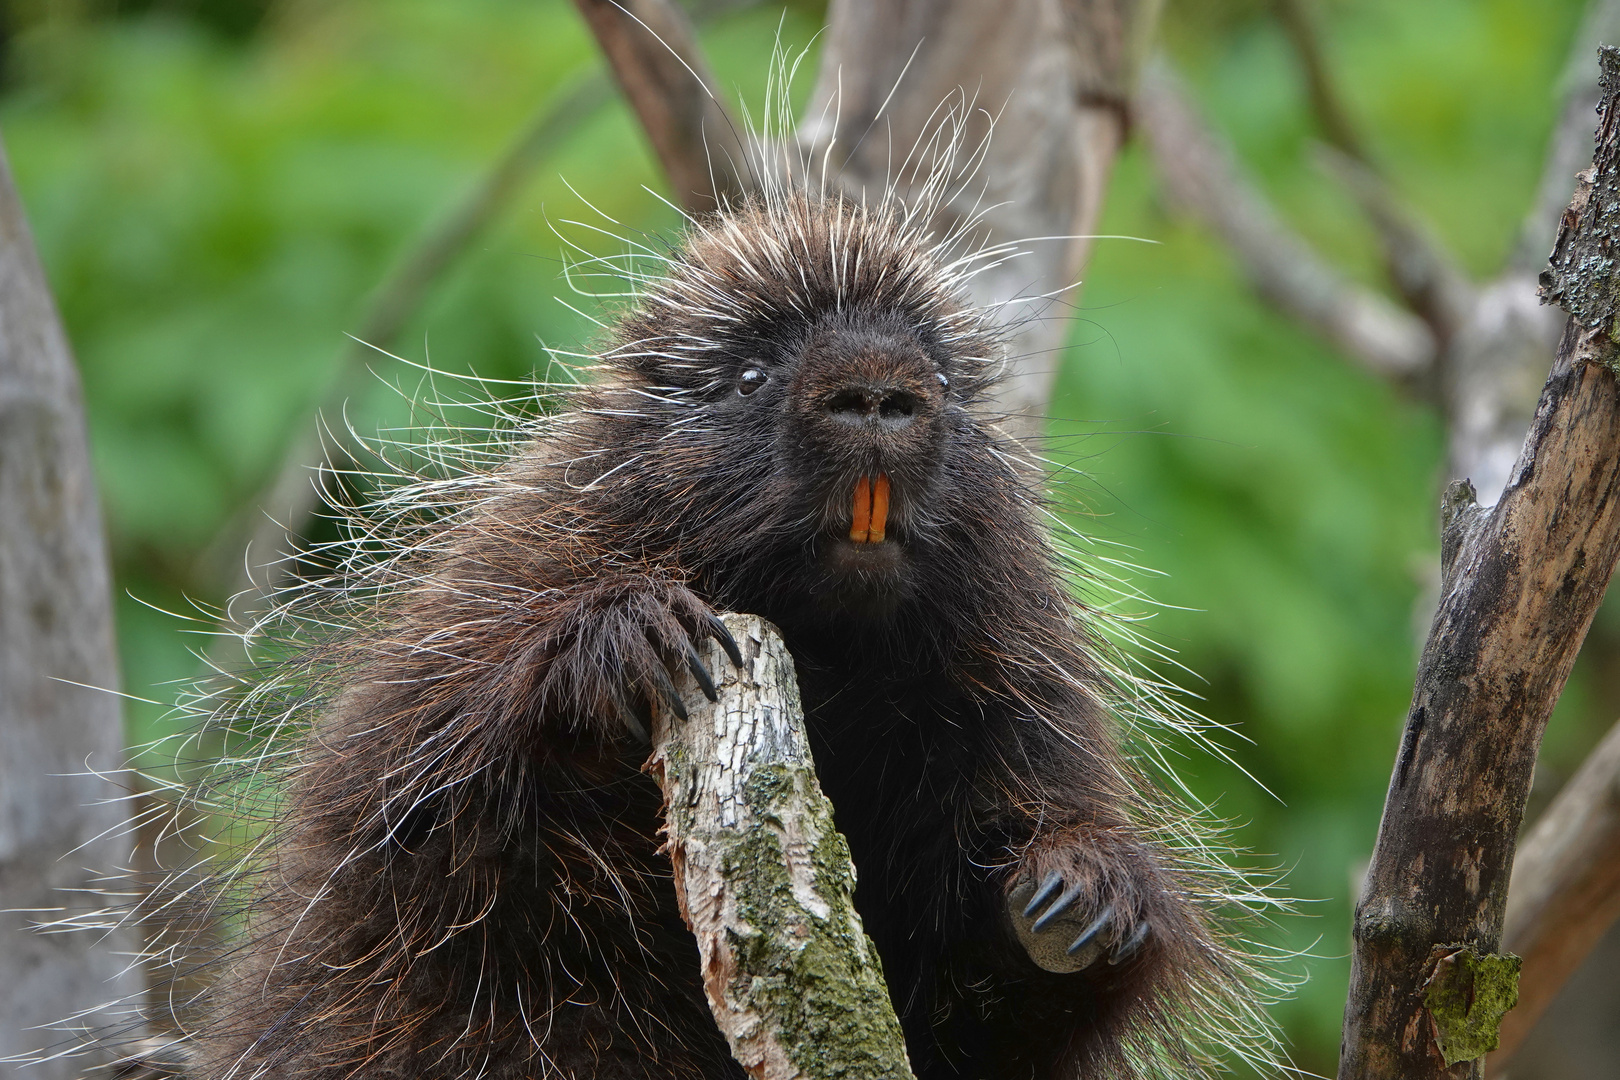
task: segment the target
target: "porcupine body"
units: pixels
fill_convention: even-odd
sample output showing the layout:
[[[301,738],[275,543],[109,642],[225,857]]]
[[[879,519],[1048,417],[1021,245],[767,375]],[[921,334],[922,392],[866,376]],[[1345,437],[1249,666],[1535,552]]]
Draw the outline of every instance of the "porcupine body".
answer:
[[[1206,873],[1164,842],[1158,799],[1124,757],[1110,703],[1118,694],[1085,609],[1076,602],[1018,450],[982,417],[1001,348],[990,318],[965,300],[960,276],[904,207],[780,192],[698,223],[600,351],[598,373],[501,466],[439,487],[447,508],[413,525],[399,552],[337,582],[346,629],[318,651],[310,731],[289,758],[278,816],[245,878],[247,922],[193,1037],[191,1074],[199,1078],[740,1077],[704,1003],[695,944],[682,923],[659,838],[660,795],[642,767],[647,714],[722,610],[755,613],[778,625],[796,662],[817,770],[858,866],[857,906],[878,951],[921,1080],[1202,1074],[1232,1041],[1264,1037],[1244,994],[1245,966],[1213,924]]]

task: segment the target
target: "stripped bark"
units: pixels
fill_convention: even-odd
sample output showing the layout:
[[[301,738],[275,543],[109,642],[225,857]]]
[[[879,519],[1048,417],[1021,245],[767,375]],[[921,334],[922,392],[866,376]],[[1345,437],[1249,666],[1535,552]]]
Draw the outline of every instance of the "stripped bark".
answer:
[[[86,1025],[116,1023],[116,1017],[95,1007],[137,993],[140,975],[125,966],[133,950],[122,931],[94,939],[87,935],[24,933],[29,922],[50,922],[97,907],[98,868],[127,865],[130,850],[123,792],[90,769],[116,769],[124,754],[110,577],[87,441],[79,378],[5,159],[0,150],[0,1059],[35,1051],[54,1039],[49,1026],[80,1013]],[[55,1080],[79,1076],[86,1062],[59,1058],[30,1066],[27,1076]]]
[[[1466,483],[1452,488],[1443,536],[1443,597],[1419,664],[1417,683],[1364,891],[1356,910],[1354,958],[1339,1074],[1340,1078],[1479,1077],[1483,1059],[1473,1053],[1441,1055],[1447,1023],[1424,994],[1446,960],[1465,954],[1486,961],[1498,953],[1515,842],[1542,733],[1620,555],[1620,393],[1612,369],[1620,352],[1608,338],[1620,276],[1607,253],[1620,238],[1620,50],[1602,51],[1604,90],[1594,177],[1566,211],[1547,293],[1572,312],[1530,431],[1500,500],[1489,513],[1476,506]]]
[[[705,990],[712,1011],[736,1058],[756,1080],[911,1080],[904,1042],[876,956],[853,904],[854,871],[847,845],[833,824],[831,804],[820,791],[806,736],[792,658],[774,628],[756,616],[725,615],[724,621],[742,650],[746,666],[735,670],[716,641],[705,641],[703,661],[716,677],[720,700],[708,703],[689,674],[680,687],[690,718],[682,724],[665,712],[658,718],[649,769],[666,795],[666,840],[681,910],[698,943]]]
[[[1565,983],[1620,915],[1620,727],[1618,723],[1580,767],[1527,835],[1515,861],[1509,893],[1504,936],[1506,950],[1524,957],[1517,1006],[1503,1019],[1499,1049],[1488,1061],[1493,1073],[1510,1059]]]

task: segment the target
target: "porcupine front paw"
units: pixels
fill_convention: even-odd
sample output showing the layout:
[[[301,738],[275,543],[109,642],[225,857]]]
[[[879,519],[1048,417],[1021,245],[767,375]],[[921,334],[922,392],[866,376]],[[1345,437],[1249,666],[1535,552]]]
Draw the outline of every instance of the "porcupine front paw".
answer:
[[[1045,970],[1057,973],[1080,972],[1103,960],[1109,966],[1121,965],[1137,954],[1152,935],[1152,924],[1128,892],[1107,897],[1081,872],[1052,869],[1037,879],[1031,875],[1020,879],[1008,895],[1008,914],[1016,935],[1032,961]]]
[[[736,666],[744,664],[741,652],[725,626],[705,602],[685,587],[650,581],[630,581],[601,586],[574,600],[564,647],[556,657],[546,678],[545,694],[586,712],[616,716],[630,734],[643,743],[650,741],[653,702],[660,701],[677,719],[686,720],[687,712],[673,680],[682,669],[690,672],[711,702],[717,699],[716,683],[697,652],[696,644],[705,638],[715,638]]]

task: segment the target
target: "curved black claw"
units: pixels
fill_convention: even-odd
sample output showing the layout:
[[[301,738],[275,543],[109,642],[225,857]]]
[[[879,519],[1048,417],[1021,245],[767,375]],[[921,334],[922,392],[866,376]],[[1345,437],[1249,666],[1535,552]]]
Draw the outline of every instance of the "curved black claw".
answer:
[[[713,679],[695,648],[688,642],[687,649],[687,663],[689,669],[699,685],[706,698],[712,703],[718,701],[718,691]]]
[[[1114,914],[1114,907],[1110,904],[1104,908],[1092,923],[1087,926],[1066,950],[1069,955],[1074,955],[1087,946],[1091,944],[1112,919]]]
[[[706,617],[706,624],[710,633],[720,645],[736,668],[741,669],[745,663],[742,653],[737,643],[721,619],[711,614]]]
[[[667,707],[678,719],[684,722],[688,720],[688,712],[668,673],[662,667],[654,666],[650,669],[655,684]]]
[[[1138,950],[1148,937],[1152,928],[1151,923],[1143,921],[1136,928],[1127,941],[1115,948],[1108,960],[1110,966],[1122,964],[1131,958]]]
[[[629,732],[645,745],[651,745],[652,714],[650,706],[639,693],[617,693],[612,697],[621,721]]]
[[[1067,888],[1033,924],[1031,930],[1038,934],[1046,930],[1050,925],[1067,911],[1083,890],[1083,885],[1077,884]]]
[[[1048,873],[1034,895],[1025,906],[1022,911],[1022,915],[1026,918],[1032,917],[1036,911],[1051,899],[1061,888],[1063,881],[1062,874],[1055,870]]]

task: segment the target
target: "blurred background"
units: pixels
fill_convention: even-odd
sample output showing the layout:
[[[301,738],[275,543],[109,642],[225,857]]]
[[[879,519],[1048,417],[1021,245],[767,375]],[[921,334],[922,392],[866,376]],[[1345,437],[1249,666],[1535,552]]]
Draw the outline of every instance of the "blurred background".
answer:
[[[588,214],[580,195],[632,232],[670,234],[678,216],[654,195],[664,183],[633,119],[602,83],[595,45],[567,0],[7,0],[0,8],[0,129],[80,365],[117,582],[119,646],[132,748],[162,736],[178,686],[200,674],[209,611],[228,595],[261,494],[337,387],[345,409],[325,419],[369,434],[404,421],[421,372],[377,353],[367,360],[375,376],[342,384],[342,363],[376,311],[378,289],[475,195],[539,117],[553,117],[512,194],[462,251],[432,267],[389,347],[407,360],[492,378],[520,379],[547,366],[546,348],[588,350],[594,332],[599,303],[568,292],[555,224]],[[1065,481],[1088,511],[1077,523],[1159,573],[1136,582],[1162,605],[1148,631],[1194,673],[1170,672],[1208,716],[1238,731],[1231,754],[1257,781],[1197,754],[1182,763],[1196,789],[1237,825],[1236,842],[1286,870],[1285,891],[1303,900],[1275,929],[1276,944],[1310,953],[1308,983],[1278,1011],[1303,1069],[1333,1073],[1345,992],[1351,904],[1371,848],[1428,615],[1424,593],[1435,573],[1444,433],[1431,411],[1258,302],[1220,242],[1170,211],[1140,145],[1119,163],[1100,232],[1157,242],[1100,241],[1087,268],[1052,412],[1053,453],[1081,471]],[[1581,0],[1328,0],[1318,10],[1346,102],[1385,171],[1470,272],[1487,277],[1503,263],[1534,194]],[[1385,288],[1378,247],[1355,203],[1323,171],[1301,66],[1267,0],[1170,0],[1160,36],[1205,110],[1295,229],[1369,287]],[[1620,946],[1611,935],[1520,1056],[1515,1077],[1619,1076]],[[1601,615],[1548,732],[1527,820],[1531,820],[1620,713],[1620,606]],[[814,52],[822,5],[798,1],[701,12],[700,33],[721,85],[758,107],[773,39]]]

